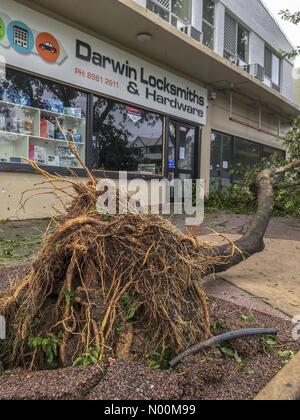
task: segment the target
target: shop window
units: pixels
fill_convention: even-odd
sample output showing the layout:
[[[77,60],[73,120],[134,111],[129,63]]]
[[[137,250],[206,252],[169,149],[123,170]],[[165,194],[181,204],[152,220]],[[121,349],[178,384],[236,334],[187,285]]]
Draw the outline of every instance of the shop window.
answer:
[[[235,139],[234,155],[235,169],[235,173],[234,177],[236,181],[242,178],[244,173],[246,170],[255,166],[261,162],[261,145],[257,143],[239,138]]]
[[[224,187],[230,185],[232,180],[231,174],[233,163],[233,156],[232,149],[233,145],[231,136],[219,133],[212,133],[211,140],[211,191],[215,190],[222,186]]]
[[[270,48],[266,47],[265,48],[265,83],[269,85],[271,87],[277,90],[280,90],[280,86],[281,66],[281,60]]]
[[[263,159],[268,160],[271,162],[271,158],[272,159],[274,155],[276,155],[284,159],[286,158],[286,152],[283,150],[279,150],[279,149],[268,146],[263,146]]]
[[[271,162],[271,158],[273,159],[274,155],[278,155],[284,159],[286,156],[286,151],[269,146],[256,143],[252,141],[239,138],[216,132],[212,132],[211,141],[211,180],[210,190],[213,191],[219,187],[225,187],[229,185],[233,182],[240,182],[243,178],[247,170],[261,164],[262,167],[263,160]]]
[[[202,24],[203,40],[203,44],[208,47],[212,49],[214,48],[214,36],[215,26],[214,28],[215,22],[215,3],[211,0],[203,0],[203,19]]]
[[[172,22],[171,23],[178,28],[181,28],[182,26],[189,25],[191,22],[191,1],[189,0],[172,0],[171,5],[172,18]]]
[[[225,16],[225,23],[224,46],[224,57],[231,61],[233,63],[239,66],[244,66],[248,64],[249,60],[249,31],[245,28],[233,18],[227,14]]]
[[[156,2],[151,0],[147,0],[146,6],[147,8],[148,9],[159,16],[163,19],[169,22],[170,18],[169,6],[169,2]]]
[[[162,174],[163,136],[163,117],[157,114],[133,107],[108,99],[101,97],[94,97],[94,117],[92,151],[92,165],[93,169],[100,169],[116,171],[124,171],[137,172],[143,174]]]
[[[146,7],[154,13],[158,15],[163,19],[167,21],[179,29],[191,23],[191,0],[147,0]]]
[[[21,157],[27,157],[42,165],[76,168],[80,166],[76,158],[71,152],[63,135],[58,127],[57,119],[65,130],[73,134],[67,136],[70,140],[74,140],[74,144],[84,162],[85,158],[86,126],[87,95],[67,86],[41,78],[33,76],[8,68],[6,74],[6,78],[0,82],[0,163],[26,163]]]

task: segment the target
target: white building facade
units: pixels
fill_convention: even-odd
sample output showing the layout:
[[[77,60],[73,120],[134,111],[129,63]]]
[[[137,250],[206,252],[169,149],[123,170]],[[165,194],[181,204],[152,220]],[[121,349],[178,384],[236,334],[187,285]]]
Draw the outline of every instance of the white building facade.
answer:
[[[300,112],[293,100],[293,62],[280,57],[278,50],[289,51],[292,46],[260,0],[105,0],[91,0],[62,2],[58,0],[2,0],[0,7],[0,55],[5,66],[0,82],[0,187],[2,191],[0,219],[48,217],[54,204],[53,197],[34,197],[22,212],[17,212],[22,194],[42,180],[32,169],[25,158],[33,160],[50,172],[69,174],[70,169],[81,177],[85,176],[68,147],[56,121],[71,135],[82,160],[96,175],[115,178],[119,171],[127,171],[130,177],[143,177],[146,181],[155,178],[205,178],[207,193],[217,185],[225,186],[239,181],[236,169],[249,167],[276,153],[285,154],[283,139],[293,120]]]

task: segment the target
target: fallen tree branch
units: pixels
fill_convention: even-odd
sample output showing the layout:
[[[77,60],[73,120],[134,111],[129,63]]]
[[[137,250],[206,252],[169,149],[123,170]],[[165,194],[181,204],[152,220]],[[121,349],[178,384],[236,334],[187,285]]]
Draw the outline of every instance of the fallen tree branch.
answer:
[[[286,189],[298,189],[299,186],[300,188],[300,179],[299,181],[290,183],[274,184],[274,188],[275,190]]]
[[[226,271],[230,268],[244,261],[253,255],[264,250],[265,246],[264,241],[264,237],[271,217],[274,209],[274,194],[273,177],[280,174],[288,172],[300,167],[300,160],[296,160],[286,165],[278,168],[266,169],[260,173],[251,189],[257,193],[258,203],[257,211],[248,230],[245,235],[234,243],[234,249],[230,243],[214,247],[206,252],[210,255],[224,257],[223,263],[210,266],[205,275],[213,273],[220,273]]]
[[[199,343],[180,354],[175,358],[169,362],[171,368],[176,367],[183,359],[187,357],[195,354],[203,350],[211,347],[215,347],[225,342],[227,342],[242,338],[253,336],[264,335],[278,335],[278,329],[251,328],[253,329],[248,329],[231,332],[216,336],[204,342]]]

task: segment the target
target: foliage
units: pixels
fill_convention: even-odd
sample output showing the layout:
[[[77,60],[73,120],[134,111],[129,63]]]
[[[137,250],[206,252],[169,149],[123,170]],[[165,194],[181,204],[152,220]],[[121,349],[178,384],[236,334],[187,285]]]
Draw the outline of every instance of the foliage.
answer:
[[[282,10],[279,14],[281,15],[282,19],[292,23],[296,25],[300,24],[300,11],[294,12],[296,13],[291,13],[287,8],[286,10]],[[287,52],[280,51],[280,55],[285,58],[289,59],[297,56],[300,55],[300,46],[297,46],[294,50]]]
[[[99,360],[100,356],[100,349],[97,347],[93,347],[88,350],[88,353],[84,354],[76,359],[75,360],[73,364],[73,367],[84,366],[88,366],[97,364]]]
[[[23,237],[22,241],[21,239],[12,240],[4,239],[0,238],[0,266],[6,266],[7,262],[13,260],[24,260],[32,256],[37,248],[41,243],[41,238],[34,236]]]
[[[148,359],[148,366],[153,369],[164,370],[168,370],[170,366],[169,365],[169,361],[171,360],[172,350],[170,347],[166,347],[160,352],[156,351],[152,353],[151,354]]]
[[[133,320],[135,316],[136,312],[136,308],[132,299],[129,295],[128,293],[124,293],[122,297],[122,299],[125,311],[125,316],[128,321]]]
[[[7,370],[6,370],[2,372],[0,372],[0,379],[7,377],[11,375],[11,371]]]
[[[213,212],[220,209],[238,214],[247,214],[255,211],[256,203],[256,199],[253,193],[251,193],[249,189],[244,187],[244,185],[236,184],[231,185],[231,186],[224,188],[219,187],[217,190],[211,192],[209,196],[206,200],[205,207],[207,212]]]
[[[46,359],[47,362],[49,366],[53,365],[57,358],[58,354],[58,346],[60,342],[60,337],[53,334],[49,336],[45,337],[30,337],[28,341],[28,344],[30,348],[34,350],[39,349],[41,349],[45,355]]]
[[[226,345],[225,345],[221,347],[220,348],[221,352],[225,355],[234,359],[238,365],[242,365],[243,364],[243,360],[241,356],[240,356],[236,350],[234,350],[230,347]]]
[[[273,336],[266,336],[262,338],[262,342],[265,347],[270,351],[278,356],[283,359],[283,364],[287,364],[295,355],[296,353],[293,351],[289,349],[278,350],[278,348],[276,348],[277,342],[277,338]]]
[[[249,322],[255,322],[256,320],[257,319],[253,316],[250,316],[242,315],[240,319],[242,320],[240,321]]]
[[[219,209],[239,214],[243,213],[246,214],[254,212],[257,206],[256,196],[251,192],[250,188],[260,171],[275,166],[280,166],[285,164],[289,161],[300,159],[300,116],[294,122],[284,141],[285,146],[287,151],[288,161],[276,154],[269,159],[265,159],[259,164],[251,168],[237,168],[234,173],[235,177],[242,180],[240,183],[236,183],[230,186],[222,187],[219,186],[216,190],[211,192],[209,197],[206,201],[206,211],[210,212]],[[275,184],[281,184],[282,188],[275,189],[275,202],[280,211],[276,210],[274,215],[291,215],[296,217],[300,217],[300,185],[298,185],[300,177],[300,171],[299,168],[288,173],[283,177],[275,179]]]
[[[70,302],[70,303],[72,306],[75,302],[76,296],[76,292],[72,290],[68,291],[70,290],[65,290],[64,295],[66,300]]]
[[[262,337],[262,342],[265,347],[269,350],[274,351],[274,347],[275,347],[277,343],[277,338],[275,336],[269,335],[265,335],[267,336]]]

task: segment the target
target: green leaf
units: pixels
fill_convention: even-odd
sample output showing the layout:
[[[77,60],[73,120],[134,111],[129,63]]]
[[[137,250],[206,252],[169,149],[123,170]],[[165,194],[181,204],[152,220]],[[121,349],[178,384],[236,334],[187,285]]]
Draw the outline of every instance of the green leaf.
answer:
[[[151,359],[148,363],[148,366],[152,369],[159,369],[160,367],[160,366],[159,362],[152,360]]]
[[[235,353],[236,352],[232,351],[234,350],[228,347],[225,346],[221,347],[221,349],[222,353],[230,357],[234,357]]]
[[[290,359],[294,357],[296,353],[294,351],[290,350],[285,350],[281,351],[278,351],[277,353],[279,357],[287,359]]]
[[[256,321],[256,318],[254,316],[250,316],[242,315],[241,318],[242,321],[248,322],[252,322]]]

